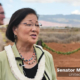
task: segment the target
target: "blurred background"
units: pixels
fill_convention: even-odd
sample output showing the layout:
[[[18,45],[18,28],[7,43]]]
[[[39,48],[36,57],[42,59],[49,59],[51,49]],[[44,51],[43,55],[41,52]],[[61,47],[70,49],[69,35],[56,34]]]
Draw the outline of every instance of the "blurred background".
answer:
[[[29,7],[35,9],[37,13],[39,16],[39,21],[42,25],[40,33],[39,38],[40,39],[47,45],[52,49],[57,50],[55,51],[67,52],[72,51],[76,49],[80,48],[80,1],[78,0],[0,0],[0,4],[1,2],[4,9],[5,13],[4,25],[1,25],[0,27],[0,31],[3,38],[4,46],[10,44],[12,45],[13,43],[7,39],[5,35],[6,29],[12,14],[17,10],[21,8]],[[55,68],[56,70],[56,74],[57,72],[57,67],[80,67],[80,51],[78,51],[72,54],[68,55],[58,54],[54,52],[52,52],[48,50],[53,56]],[[58,80],[72,80],[70,79],[76,80],[80,80],[80,78],[78,77],[57,77]]]

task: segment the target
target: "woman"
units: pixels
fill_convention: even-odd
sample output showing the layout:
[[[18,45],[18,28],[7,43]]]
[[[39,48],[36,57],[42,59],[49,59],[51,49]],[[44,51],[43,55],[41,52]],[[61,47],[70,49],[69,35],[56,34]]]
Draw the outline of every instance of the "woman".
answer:
[[[12,46],[9,46],[11,45],[5,47],[5,50],[0,53],[0,80],[56,80],[56,75],[53,62],[52,55],[41,47],[37,45],[35,45],[36,41],[38,40],[38,36],[40,31],[40,27],[38,27],[42,25],[40,23],[39,25],[37,13],[32,9],[30,8],[24,8],[22,9],[21,9],[15,12],[12,16],[10,20],[9,24],[7,28],[6,35],[8,39],[16,43]]]

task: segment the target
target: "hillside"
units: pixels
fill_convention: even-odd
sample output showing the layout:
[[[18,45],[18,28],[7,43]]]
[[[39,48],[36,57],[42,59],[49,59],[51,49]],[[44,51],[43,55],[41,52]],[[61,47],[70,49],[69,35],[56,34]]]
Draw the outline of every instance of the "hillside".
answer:
[[[75,27],[75,26],[79,27],[80,25],[80,15],[72,15],[74,14],[69,15],[65,15],[59,14],[61,15],[41,15],[39,16],[39,20],[47,21],[57,23],[70,25]]]

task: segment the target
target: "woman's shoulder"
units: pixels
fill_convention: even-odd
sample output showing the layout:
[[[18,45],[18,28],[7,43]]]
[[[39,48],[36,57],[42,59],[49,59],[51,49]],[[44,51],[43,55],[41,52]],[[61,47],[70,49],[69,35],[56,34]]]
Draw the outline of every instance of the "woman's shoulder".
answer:
[[[46,50],[44,49],[43,49],[45,56],[49,58],[52,58],[52,54]]]
[[[41,49],[44,53],[46,57],[51,58],[52,56],[52,54],[46,50],[44,49],[43,48],[43,47],[39,45],[34,45],[37,47]]]
[[[1,61],[7,58],[6,55],[6,51],[4,50],[0,52],[0,61]]]

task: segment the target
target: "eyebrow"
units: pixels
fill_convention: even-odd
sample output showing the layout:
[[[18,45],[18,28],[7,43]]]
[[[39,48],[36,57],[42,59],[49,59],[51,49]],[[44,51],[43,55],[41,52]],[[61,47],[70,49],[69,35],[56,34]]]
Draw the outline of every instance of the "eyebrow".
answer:
[[[31,21],[32,23],[32,20],[28,20]],[[38,22],[37,20],[36,22]]]

